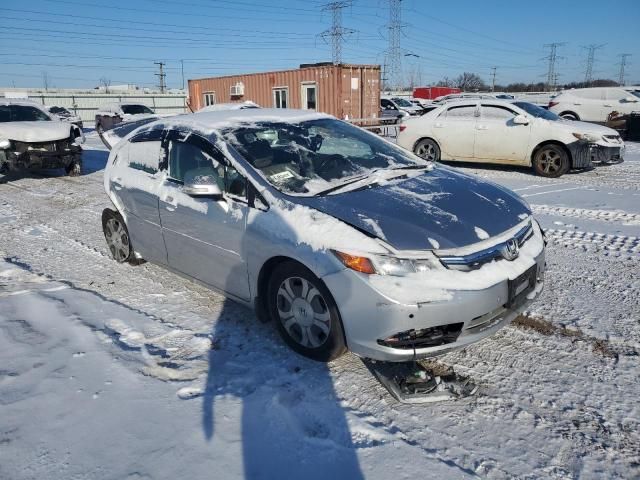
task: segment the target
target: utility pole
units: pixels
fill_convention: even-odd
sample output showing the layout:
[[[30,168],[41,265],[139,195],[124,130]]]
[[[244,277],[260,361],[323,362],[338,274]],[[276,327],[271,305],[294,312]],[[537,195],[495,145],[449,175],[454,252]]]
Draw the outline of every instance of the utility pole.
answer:
[[[619,62],[620,67],[619,74],[619,81],[618,83],[622,86],[626,85],[625,84],[625,68],[627,64],[627,58],[631,56],[632,55],[628,53],[624,53],[619,55],[621,59],[620,64]]]
[[[491,67],[492,72],[491,77],[492,75],[492,84],[491,91],[494,92],[495,90],[495,83],[497,67],[495,66],[493,67]]]
[[[390,19],[387,27],[389,31],[388,36],[388,48],[387,52],[388,62],[388,84],[391,90],[395,89],[397,90],[400,86],[402,76],[401,53],[400,41],[403,26],[401,22],[401,4],[402,0],[388,0],[390,9]]]
[[[333,1],[328,3],[323,6],[322,11],[332,11],[332,27],[326,30],[320,34],[326,42],[328,37],[331,37],[332,53],[332,62],[336,65],[342,63],[342,44],[346,36],[353,34],[355,30],[342,27],[342,9],[352,6],[352,0],[345,0],[343,1]]]
[[[155,75],[159,77],[159,83],[160,93],[165,93],[166,86],[165,82],[166,74],[164,73],[164,69],[165,63],[163,62],[155,62],[153,63],[159,66],[159,73],[155,74]]]
[[[557,48],[561,46],[565,45],[565,43],[557,43],[545,44],[544,47],[546,48],[550,48],[550,53],[546,58],[549,62],[547,77],[547,87],[551,90],[555,90],[558,75],[556,71],[556,63],[558,59],[562,58],[557,55]]]
[[[184,60],[181,59],[180,62],[181,62],[181,66],[182,84],[182,90],[186,89],[185,88],[184,68]]]
[[[595,59],[595,50],[602,48],[605,44],[596,45],[592,43],[591,45],[582,47],[588,50],[587,56],[587,60],[585,74],[585,82],[587,86],[591,85],[593,73],[593,67]]]

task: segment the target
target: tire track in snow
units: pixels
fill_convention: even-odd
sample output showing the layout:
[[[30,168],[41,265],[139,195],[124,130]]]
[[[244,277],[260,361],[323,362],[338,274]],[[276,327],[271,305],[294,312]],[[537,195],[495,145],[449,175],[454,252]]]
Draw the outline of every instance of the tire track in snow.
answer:
[[[615,222],[622,222],[626,225],[640,225],[640,214],[635,214],[617,210],[609,210],[587,209],[563,207],[559,207],[551,205],[537,205],[535,204],[531,206],[534,213],[555,216],[579,218]]]
[[[559,229],[547,229],[545,232],[547,239],[554,244],[574,248],[586,250],[593,250],[597,252],[602,252],[606,255],[612,254],[617,255],[628,255],[635,260],[640,260],[640,240],[638,237],[630,236],[605,234],[601,233]]]

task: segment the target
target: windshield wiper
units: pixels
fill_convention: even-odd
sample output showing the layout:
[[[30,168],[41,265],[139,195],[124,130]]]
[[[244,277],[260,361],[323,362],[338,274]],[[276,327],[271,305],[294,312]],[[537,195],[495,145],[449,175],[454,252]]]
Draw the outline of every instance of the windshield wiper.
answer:
[[[366,175],[361,175],[348,181],[321,191],[317,193],[316,192],[316,196],[324,196],[328,194],[341,189],[349,185],[357,182],[360,181],[370,175],[368,174],[364,174]]]
[[[393,170],[411,170],[426,169],[431,167],[431,165],[420,165],[416,164],[414,165],[408,165],[399,167],[395,167],[391,169]]]

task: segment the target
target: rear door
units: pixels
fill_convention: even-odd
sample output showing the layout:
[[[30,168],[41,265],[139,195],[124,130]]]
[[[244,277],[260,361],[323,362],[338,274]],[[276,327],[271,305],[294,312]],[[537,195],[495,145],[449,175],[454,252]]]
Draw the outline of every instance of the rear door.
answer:
[[[457,160],[470,161],[474,159],[475,130],[478,111],[478,105],[475,102],[463,105],[455,105],[448,108],[442,112],[435,120],[433,126],[433,134],[441,149],[441,158],[445,160]]]
[[[514,124],[513,119],[519,114],[514,109],[501,105],[492,105],[482,104],[480,110],[480,116],[476,124],[476,132],[474,154],[477,161],[484,161],[493,163],[526,164],[531,132],[531,122],[527,125]]]
[[[129,140],[127,145],[119,152],[110,179],[111,189],[120,201],[125,212],[127,224],[133,247],[144,258],[151,261],[166,263],[166,252],[163,240],[158,209],[158,190],[162,183],[163,176],[159,169],[163,130],[154,130],[137,135]]]
[[[160,214],[168,258],[168,264],[177,270],[242,299],[250,299],[245,251],[243,250],[248,204],[246,197],[246,180],[232,167],[223,154],[204,138],[187,132],[172,131],[166,136],[165,145],[167,174],[160,195]],[[186,172],[192,169],[205,170],[216,179],[224,197],[218,200],[202,197],[192,197],[183,192],[183,180]]]
[[[572,99],[572,103],[575,108],[576,113],[580,116],[580,120],[594,122],[605,122],[607,116],[610,112],[609,107],[605,107],[606,102],[605,93],[605,89],[601,88],[578,90],[571,95]],[[571,109],[571,103],[568,108]]]

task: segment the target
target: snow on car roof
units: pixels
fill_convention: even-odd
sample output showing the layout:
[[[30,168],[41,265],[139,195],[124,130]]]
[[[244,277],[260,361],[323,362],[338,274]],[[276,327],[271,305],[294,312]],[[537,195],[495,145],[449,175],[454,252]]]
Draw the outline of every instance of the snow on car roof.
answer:
[[[250,101],[246,101],[242,102],[226,103],[221,103],[207,106],[193,113],[199,113],[204,112],[226,110],[237,110],[251,108],[260,108],[260,106],[254,102]]]
[[[254,124],[260,122],[274,122],[297,123],[318,119],[335,118],[329,115],[306,110],[286,109],[257,109],[252,108],[248,109],[209,111],[176,116],[160,119],[135,131],[138,132],[166,128],[178,129],[183,128],[196,131],[208,135],[225,128],[230,128],[244,124]]]

